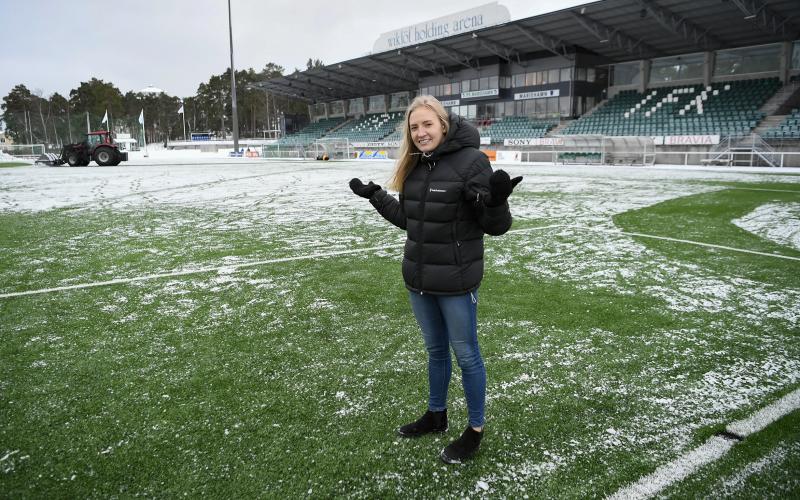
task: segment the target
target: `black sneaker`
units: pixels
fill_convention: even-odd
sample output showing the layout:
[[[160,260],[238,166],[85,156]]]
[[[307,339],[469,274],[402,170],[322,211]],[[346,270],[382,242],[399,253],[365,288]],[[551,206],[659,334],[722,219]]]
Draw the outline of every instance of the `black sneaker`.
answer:
[[[434,432],[446,432],[448,428],[447,413],[446,409],[440,412],[433,412],[429,410],[421,417],[416,421],[401,427],[397,431],[400,436],[405,437],[417,437]]]
[[[475,455],[479,448],[481,440],[483,436],[483,431],[479,432],[475,431],[471,426],[468,426],[461,436],[442,450],[440,457],[445,463],[452,464],[456,464],[461,463]]]

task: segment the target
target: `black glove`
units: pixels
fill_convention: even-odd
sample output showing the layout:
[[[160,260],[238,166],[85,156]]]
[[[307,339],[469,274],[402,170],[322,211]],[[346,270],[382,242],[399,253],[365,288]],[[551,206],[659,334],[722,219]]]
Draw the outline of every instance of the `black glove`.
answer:
[[[352,191],[359,196],[369,199],[373,196],[375,192],[381,190],[381,186],[374,184],[371,180],[366,186],[359,178],[354,178],[350,181],[349,185]]]
[[[520,176],[511,179],[503,169],[493,172],[489,180],[490,188],[490,194],[484,204],[489,207],[494,207],[502,205],[507,199],[512,192],[514,187],[524,178]]]

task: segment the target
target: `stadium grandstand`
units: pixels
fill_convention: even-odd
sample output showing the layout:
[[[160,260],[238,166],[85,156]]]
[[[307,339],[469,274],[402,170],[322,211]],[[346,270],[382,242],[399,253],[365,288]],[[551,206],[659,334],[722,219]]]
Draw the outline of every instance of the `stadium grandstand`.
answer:
[[[494,3],[382,34],[368,55],[259,82],[262,90],[307,101],[310,125],[298,133],[280,139],[275,147],[305,146],[328,140],[346,141],[355,156],[366,150],[382,149],[391,158],[398,150],[405,107],[418,94],[432,94],[452,111],[474,122],[480,129],[482,148],[490,155],[534,161],[551,152],[553,158],[589,158],[596,162],[627,157],[619,148],[640,145],[649,151],[644,156],[657,163],[695,163],[800,166],[800,0],[603,0],[514,21],[504,6]],[[583,144],[581,150],[565,151],[565,144]]]

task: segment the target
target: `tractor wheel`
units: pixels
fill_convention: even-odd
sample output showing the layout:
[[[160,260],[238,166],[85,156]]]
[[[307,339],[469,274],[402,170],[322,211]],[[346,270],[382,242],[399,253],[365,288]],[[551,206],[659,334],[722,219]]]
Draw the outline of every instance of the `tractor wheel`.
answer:
[[[67,162],[71,167],[80,166],[80,157],[77,152],[70,152],[67,157]]]
[[[94,155],[94,160],[98,165],[103,166],[109,166],[113,164],[116,159],[116,155],[114,150],[110,148],[106,147],[100,147],[95,150]]]

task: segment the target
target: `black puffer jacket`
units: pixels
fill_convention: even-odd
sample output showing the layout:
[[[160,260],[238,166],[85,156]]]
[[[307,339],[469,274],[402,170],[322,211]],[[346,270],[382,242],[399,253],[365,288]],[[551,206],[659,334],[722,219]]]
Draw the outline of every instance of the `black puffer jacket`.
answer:
[[[450,128],[442,143],[428,155],[420,154],[416,165],[407,177],[399,201],[384,190],[377,191],[369,200],[384,218],[407,232],[402,271],[407,288],[415,292],[448,295],[467,293],[479,287],[483,274],[483,234],[501,235],[510,228],[512,220],[507,201],[498,207],[486,207],[482,201],[489,192],[489,181],[492,171],[488,158],[479,150],[479,133],[474,127],[456,115],[450,114]]]

